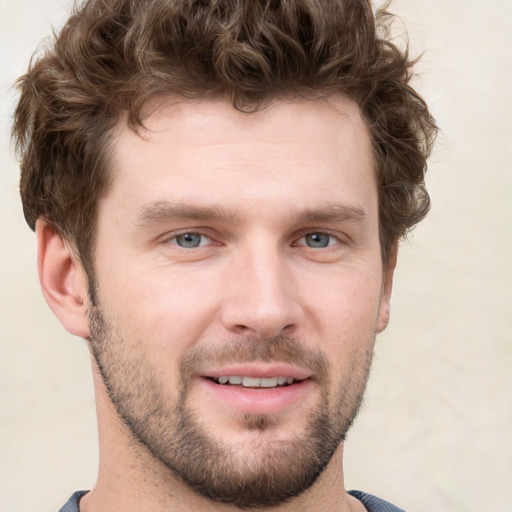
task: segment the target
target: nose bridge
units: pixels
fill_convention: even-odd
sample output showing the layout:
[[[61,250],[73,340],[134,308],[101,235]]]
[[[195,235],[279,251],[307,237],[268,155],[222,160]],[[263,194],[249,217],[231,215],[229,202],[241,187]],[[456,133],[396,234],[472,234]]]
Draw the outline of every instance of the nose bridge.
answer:
[[[234,332],[248,334],[262,338],[276,336],[293,330],[300,321],[301,311],[297,298],[287,256],[277,242],[266,237],[260,237],[248,244],[234,256],[229,285],[223,312],[223,320],[225,327]]]

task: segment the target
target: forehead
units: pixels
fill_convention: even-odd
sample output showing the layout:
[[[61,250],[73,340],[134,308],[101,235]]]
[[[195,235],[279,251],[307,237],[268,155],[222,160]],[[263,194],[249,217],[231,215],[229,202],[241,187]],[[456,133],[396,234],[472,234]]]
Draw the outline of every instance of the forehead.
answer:
[[[334,97],[327,100],[311,100],[275,101],[262,110],[251,113],[238,112],[228,103],[219,99],[184,101],[165,99],[148,106],[150,113],[144,122],[145,128],[137,135],[123,123],[118,126],[113,141],[113,183],[105,198],[128,210],[158,201],[191,202],[207,207],[222,202],[239,209],[248,203],[254,206],[291,205],[300,201],[303,208],[314,208],[314,200],[322,196],[329,203],[361,201],[366,194],[375,195],[374,167],[368,130],[357,105],[346,97]]]
[[[172,134],[172,138],[167,138],[167,143],[174,143],[175,149],[179,149],[184,144],[188,147],[193,147],[248,143],[293,144],[305,139],[313,143],[320,142],[327,144],[341,142],[341,139],[361,142],[369,142],[368,130],[358,105],[346,97],[339,95],[315,100],[298,98],[286,100],[274,100],[259,110],[251,112],[242,112],[234,108],[232,104],[220,98],[211,98],[191,100],[182,100],[171,98],[162,98],[151,101],[145,108],[146,113],[144,128],[140,134],[145,141],[155,142]],[[125,120],[121,120],[117,128],[117,138],[122,144],[124,139],[131,146],[135,134],[129,129]]]

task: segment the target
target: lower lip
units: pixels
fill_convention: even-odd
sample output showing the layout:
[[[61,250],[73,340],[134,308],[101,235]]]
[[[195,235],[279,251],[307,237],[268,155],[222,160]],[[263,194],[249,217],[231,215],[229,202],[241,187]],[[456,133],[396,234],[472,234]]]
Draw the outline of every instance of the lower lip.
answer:
[[[303,403],[308,393],[310,393],[313,387],[313,382],[309,379],[298,382],[291,385],[273,388],[245,388],[241,386],[227,385],[220,385],[207,378],[202,378],[201,383],[211,395],[214,399],[227,405],[234,409],[244,413],[257,414],[269,414],[282,412],[298,403]]]

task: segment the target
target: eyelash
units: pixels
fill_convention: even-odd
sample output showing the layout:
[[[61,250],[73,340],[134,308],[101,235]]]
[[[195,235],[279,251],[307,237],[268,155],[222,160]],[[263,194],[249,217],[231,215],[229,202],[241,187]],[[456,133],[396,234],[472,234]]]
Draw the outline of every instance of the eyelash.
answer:
[[[327,249],[337,244],[342,242],[339,237],[330,233],[323,231],[310,231],[300,236],[291,246],[300,246],[307,247],[311,249]],[[170,243],[186,250],[195,249],[202,247],[205,245],[211,245],[202,243],[205,238],[213,242],[214,240],[207,234],[201,231],[195,230],[193,231],[186,231],[175,234],[165,240],[166,243]],[[314,247],[305,243],[299,243],[308,236],[313,236],[315,235],[328,236],[327,245],[323,247],[321,246]],[[194,247],[185,247],[179,244],[177,241],[180,237],[184,237],[187,235],[191,235],[200,236],[201,238],[198,245]]]
[[[312,231],[302,235],[294,245],[304,246],[313,249],[326,249],[341,242],[340,238],[330,233],[322,231]],[[300,241],[309,237],[311,237],[315,235],[319,235],[328,237],[327,244],[325,247],[313,247],[310,245],[298,243]]]
[[[183,249],[193,249],[207,245],[201,243],[196,247],[184,247],[178,244],[177,241],[180,237],[184,237],[187,235],[197,235],[203,238],[202,239],[206,238],[211,241],[214,241],[210,236],[205,233],[200,231],[195,230],[193,231],[186,231],[179,233],[173,235],[165,240],[167,243],[171,243]]]

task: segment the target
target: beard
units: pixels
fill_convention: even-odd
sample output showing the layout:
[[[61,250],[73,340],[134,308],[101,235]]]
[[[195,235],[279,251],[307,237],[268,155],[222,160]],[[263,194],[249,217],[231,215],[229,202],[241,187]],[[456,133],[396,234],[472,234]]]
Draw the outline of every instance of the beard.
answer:
[[[265,340],[248,338],[232,340],[219,347],[200,346],[189,351],[179,362],[179,379],[177,399],[172,404],[159,376],[159,371],[140,349],[145,343],[127,343],[112,324],[106,321],[97,305],[90,310],[90,329],[89,346],[110,399],[131,437],[148,450],[154,459],[170,470],[175,477],[197,493],[211,500],[233,505],[239,508],[262,508],[279,505],[301,494],[313,485],[326,467],[339,445],[343,441],[361,406],[373,356],[374,336],[364,352],[352,356],[346,373],[333,387],[329,361],[322,352],[307,347],[299,339],[280,336]],[[321,391],[318,403],[304,412],[308,417],[305,426],[292,439],[285,441],[278,439],[280,414],[244,414],[242,420],[245,430],[255,432],[254,437],[242,447],[215,437],[196,412],[190,396],[192,378],[204,364],[233,362],[246,363],[255,361],[288,363],[310,369]]]

